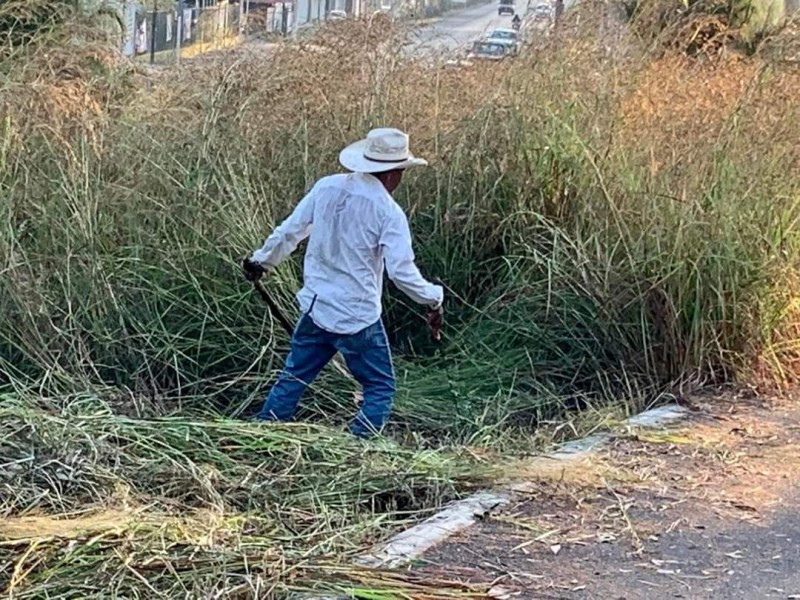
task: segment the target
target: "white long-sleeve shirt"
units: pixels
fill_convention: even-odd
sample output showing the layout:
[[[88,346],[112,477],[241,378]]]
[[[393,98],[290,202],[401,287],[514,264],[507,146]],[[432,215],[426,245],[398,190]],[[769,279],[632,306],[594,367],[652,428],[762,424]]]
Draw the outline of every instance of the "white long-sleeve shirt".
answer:
[[[433,307],[440,305],[444,297],[441,286],[431,284],[423,278],[415,264],[410,231],[406,215],[377,178],[369,174],[351,173],[326,177],[320,180],[300,202],[290,216],[278,226],[250,259],[267,267],[275,267],[294,251],[300,242],[310,236],[304,263],[304,285],[297,295],[301,310],[309,313],[315,324],[324,330],[339,334],[353,334],[376,322],[380,318],[384,263],[388,275],[397,287],[417,303]]]

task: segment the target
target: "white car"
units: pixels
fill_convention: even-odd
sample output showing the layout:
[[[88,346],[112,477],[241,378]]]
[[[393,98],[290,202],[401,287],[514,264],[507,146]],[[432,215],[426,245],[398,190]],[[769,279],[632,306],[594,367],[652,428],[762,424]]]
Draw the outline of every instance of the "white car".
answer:
[[[509,41],[516,42],[518,39],[518,33],[515,29],[505,28],[497,28],[488,35],[486,39],[494,41]]]
[[[549,3],[539,3],[529,7],[527,16],[535,23],[550,22],[553,17],[553,9]]]
[[[500,61],[509,56],[509,45],[493,41],[482,40],[474,42],[467,55],[467,61],[474,60]]]
[[[519,32],[513,29],[499,28],[494,30],[485,38],[487,42],[501,44],[507,47],[510,53],[514,54],[518,51],[519,37]]]
[[[499,0],[498,9],[498,15],[501,16],[507,14],[512,16],[516,13],[515,0]]]

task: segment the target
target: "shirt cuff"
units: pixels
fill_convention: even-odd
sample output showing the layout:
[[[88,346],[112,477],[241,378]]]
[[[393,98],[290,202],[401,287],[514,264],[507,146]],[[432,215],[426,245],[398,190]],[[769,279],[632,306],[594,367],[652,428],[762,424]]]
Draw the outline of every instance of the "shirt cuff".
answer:
[[[442,307],[444,297],[443,290],[442,286],[434,285],[433,287],[435,291],[437,298],[429,305],[431,309],[436,310]]]
[[[250,260],[260,265],[265,268],[269,268],[271,267],[265,259],[263,251],[258,250],[260,251],[256,251],[251,255]]]

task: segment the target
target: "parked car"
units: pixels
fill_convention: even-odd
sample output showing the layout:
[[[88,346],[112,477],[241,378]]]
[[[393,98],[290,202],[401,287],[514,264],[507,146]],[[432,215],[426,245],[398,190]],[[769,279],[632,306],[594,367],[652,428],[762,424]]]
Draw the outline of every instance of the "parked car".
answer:
[[[330,10],[327,15],[328,20],[342,20],[347,19],[347,13],[342,10]]]
[[[553,16],[553,12],[549,3],[539,3],[529,8],[528,13],[529,18],[536,24],[551,21]]]
[[[510,42],[514,43],[519,41],[519,35],[518,31],[512,28],[497,28],[490,32],[486,39],[493,41]]]
[[[513,16],[515,14],[516,10],[515,0],[499,0],[498,9],[498,15],[501,16],[505,15],[509,15]]]
[[[517,31],[513,29],[499,28],[494,30],[487,36],[486,41],[498,43],[505,45],[509,53],[515,53],[518,51],[519,39],[519,35]]]
[[[510,53],[509,45],[494,41],[481,40],[474,43],[467,55],[467,59],[478,60],[499,61],[505,59]]]

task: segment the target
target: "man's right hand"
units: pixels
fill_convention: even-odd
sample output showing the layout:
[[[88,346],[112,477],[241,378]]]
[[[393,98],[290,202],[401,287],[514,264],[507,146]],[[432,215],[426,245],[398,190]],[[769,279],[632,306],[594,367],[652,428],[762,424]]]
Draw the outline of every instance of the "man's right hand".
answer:
[[[259,280],[267,270],[261,265],[247,257],[242,260],[242,269],[244,277],[249,281],[254,282]]]
[[[426,320],[432,334],[433,339],[438,343],[441,339],[441,330],[444,324],[443,304],[438,306],[429,308],[426,316]]]

